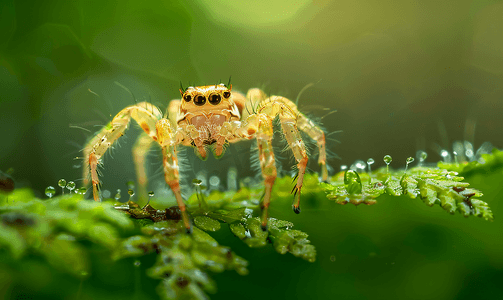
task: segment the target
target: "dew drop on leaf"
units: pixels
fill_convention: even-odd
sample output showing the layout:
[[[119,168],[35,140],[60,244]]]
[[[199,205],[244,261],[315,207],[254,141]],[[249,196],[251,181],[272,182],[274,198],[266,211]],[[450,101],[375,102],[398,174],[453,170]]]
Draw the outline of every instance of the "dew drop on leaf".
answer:
[[[87,191],[88,190],[84,187],[80,187],[78,190],[78,194],[84,195]]]
[[[346,189],[347,192],[352,195],[357,194],[361,194],[362,192],[362,186],[360,177],[356,171],[352,170],[347,170],[345,173],[344,177],[344,181]]]
[[[58,186],[62,188],[66,188],[64,187],[68,184],[67,183],[65,179],[60,179],[58,182]]]
[[[112,193],[108,190],[104,190],[102,194],[103,194],[103,198],[110,198],[111,194]]]
[[[70,192],[70,193],[75,189],[76,185],[73,181],[69,181],[66,185],[66,187]]]
[[[48,186],[45,190],[45,194],[50,198],[51,198],[55,195],[56,191],[54,187],[52,186]]]
[[[121,199],[121,190],[119,189],[117,189],[117,192],[114,197],[115,200],[118,201]]]
[[[426,152],[422,150],[418,150],[416,153],[416,157],[419,161],[419,162],[420,167],[425,160],[426,160],[427,156],[428,156]]]
[[[65,179],[60,179],[58,182],[58,186],[61,187],[62,191],[62,194],[64,194],[64,189],[67,183]]]

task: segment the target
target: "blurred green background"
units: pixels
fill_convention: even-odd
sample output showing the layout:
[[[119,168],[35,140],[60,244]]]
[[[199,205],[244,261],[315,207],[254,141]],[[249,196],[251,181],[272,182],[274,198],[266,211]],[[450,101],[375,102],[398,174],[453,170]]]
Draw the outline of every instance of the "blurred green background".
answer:
[[[266,92],[294,99],[306,84],[317,83],[300,97],[300,110],[322,118],[330,108],[338,111],[322,120],[328,132],[343,130],[328,147],[342,159],[331,158],[329,163],[336,169],[357,159],[375,158],[378,163],[385,154],[393,155],[395,167],[403,167],[406,157],[415,155],[416,150],[428,150],[430,162],[441,159],[432,149],[434,142],[446,148],[455,140],[472,139],[472,134],[465,131],[465,124],[477,124],[473,143],[477,147],[486,140],[502,148],[503,73],[503,1],[482,0],[414,1],[246,1],[16,1],[2,0],[0,18],[0,171],[13,168],[17,186],[31,186],[40,196],[47,185],[55,185],[59,178],[78,181],[81,176],[80,151],[88,138],[122,108],[135,102],[130,93],[115,82],[127,87],[138,101],[151,101],[164,109],[170,99],[179,98],[179,84],[211,84],[232,77],[233,88],[244,92],[251,87],[262,87]],[[271,249],[250,250],[224,233],[220,242],[231,246],[240,255],[250,260],[250,276],[242,277],[229,272],[216,276],[220,292],[214,298],[235,297],[238,291],[243,299],[260,297],[303,298],[341,297],[345,299],[391,298],[484,298],[502,292],[500,282],[503,277],[503,246],[498,201],[503,193],[493,180],[473,179],[486,194],[484,198],[493,209],[496,219],[494,223],[448,215],[439,208],[429,208],[416,201],[404,202],[391,199],[372,207],[346,207],[324,204],[306,209],[296,217],[285,204],[272,205],[272,216],[292,220],[298,228],[310,234],[319,252],[317,263],[311,264],[286,256],[279,256]],[[125,182],[134,178],[130,149],[138,130],[133,129],[110,159],[107,155],[103,178],[106,189],[125,188]],[[250,153],[246,145],[230,149],[224,160],[247,172]],[[158,161],[151,159],[153,178],[161,178]],[[194,172],[213,162],[193,163]]]

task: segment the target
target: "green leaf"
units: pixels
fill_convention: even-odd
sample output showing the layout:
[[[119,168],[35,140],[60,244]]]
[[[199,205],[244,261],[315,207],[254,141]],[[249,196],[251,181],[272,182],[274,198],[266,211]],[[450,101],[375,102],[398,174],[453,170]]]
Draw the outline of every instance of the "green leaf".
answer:
[[[260,247],[265,246],[268,242],[268,240],[272,241],[275,250],[281,254],[290,253],[297,257],[302,258],[310,262],[314,262],[316,257],[316,251],[314,246],[310,244],[307,233],[297,230],[293,230],[293,223],[287,221],[279,220],[272,218],[268,218],[268,231],[262,231],[260,218],[250,218],[244,223],[231,224],[230,228],[233,233],[251,247]]]
[[[194,219],[194,224],[201,229],[207,231],[216,231],[220,229],[221,227],[220,222],[214,219],[207,216],[196,216]]]

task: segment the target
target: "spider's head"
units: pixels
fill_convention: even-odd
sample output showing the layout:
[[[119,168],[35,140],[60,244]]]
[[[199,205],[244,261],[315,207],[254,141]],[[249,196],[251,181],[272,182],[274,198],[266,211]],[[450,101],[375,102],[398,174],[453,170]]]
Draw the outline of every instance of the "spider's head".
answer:
[[[216,84],[218,85],[213,85],[190,87],[184,90],[181,87],[180,92],[182,97],[181,106],[182,109],[188,112],[206,111],[213,110],[224,109],[229,107],[231,96],[232,84],[228,87],[224,84]]]
[[[182,97],[180,101],[179,115],[176,121],[183,126],[188,126],[193,133],[189,135],[192,140],[192,145],[196,147],[196,152],[202,159],[206,159],[206,150],[207,146],[211,146],[211,150],[217,158],[221,157],[224,152],[225,139],[220,135],[220,129],[226,121],[233,119],[239,119],[239,113],[232,99],[231,91],[232,85],[217,84],[213,85],[190,87],[184,90],[180,89]]]

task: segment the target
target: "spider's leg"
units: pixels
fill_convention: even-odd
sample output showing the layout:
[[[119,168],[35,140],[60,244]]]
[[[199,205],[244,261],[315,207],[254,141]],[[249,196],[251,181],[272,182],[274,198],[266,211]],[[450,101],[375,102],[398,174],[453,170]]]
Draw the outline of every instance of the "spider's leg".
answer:
[[[293,205],[293,209],[295,213],[300,213],[300,194],[308,159],[306,148],[297,127],[298,112],[295,106],[292,102],[285,98],[277,96],[274,96],[267,99],[259,105],[258,111],[261,115],[263,113],[267,115],[271,118],[273,118],[278,115],[284,135],[289,147],[292,151],[297,162],[298,174],[296,185],[292,191],[296,199]]]
[[[93,189],[93,197],[95,201],[100,201],[101,197],[99,191],[99,181],[97,169],[99,163],[102,157],[118,138],[122,136],[127,128],[132,117],[152,139],[157,140],[155,125],[156,121],[162,117],[162,113],[154,106],[146,101],[135,105],[127,107],[119,112],[110,123],[101,129],[97,136],[91,139],[84,149],[84,169],[90,168],[84,171],[84,176],[87,176],[90,172]],[[85,179],[84,184],[90,183]]]
[[[147,191],[147,187],[148,181],[146,173],[145,164],[145,159],[146,155],[153,144],[154,140],[148,135],[143,132],[137,139],[132,149],[133,159],[135,166],[136,176],[138,184],[138,190],[137,192],[139,200],[146,200],[148,196]]]
[[[259,158],[263,179],[264,177],[265,191],[264,199],[261,206],[262,208],[262,221],[261,225],[263,230],[265,231],[267,227],[268,209],[270,202],[272,188],[277,176],[277,172],[272,144],[273,130],[272,119],[262,113],[259,117],[259,124],[258,131],[256,135],[257,143],[259,154]]]
[[[308,134],[310,138],[311,138],[317,142],[319,152],[318,163],[321,168],[321,177],[323,181],[328,181],[328,173],[326,163],[326,154],[325,139],[325,135],[322,129],[300,112],[297,119],[297,125],[300,130]]]
[[[176,133],[170,122],[166,119],[161,119],[156,124],[158,139],[158,141],[162,148],[163,158],[163,165],[166,183],[168,184],[175,195],[177,203],[182,214],[182,218],[187,232],[191,232],[191,227],[190,222],[182,196],[179,181],[180,181],[178,160],[176,152]]]

